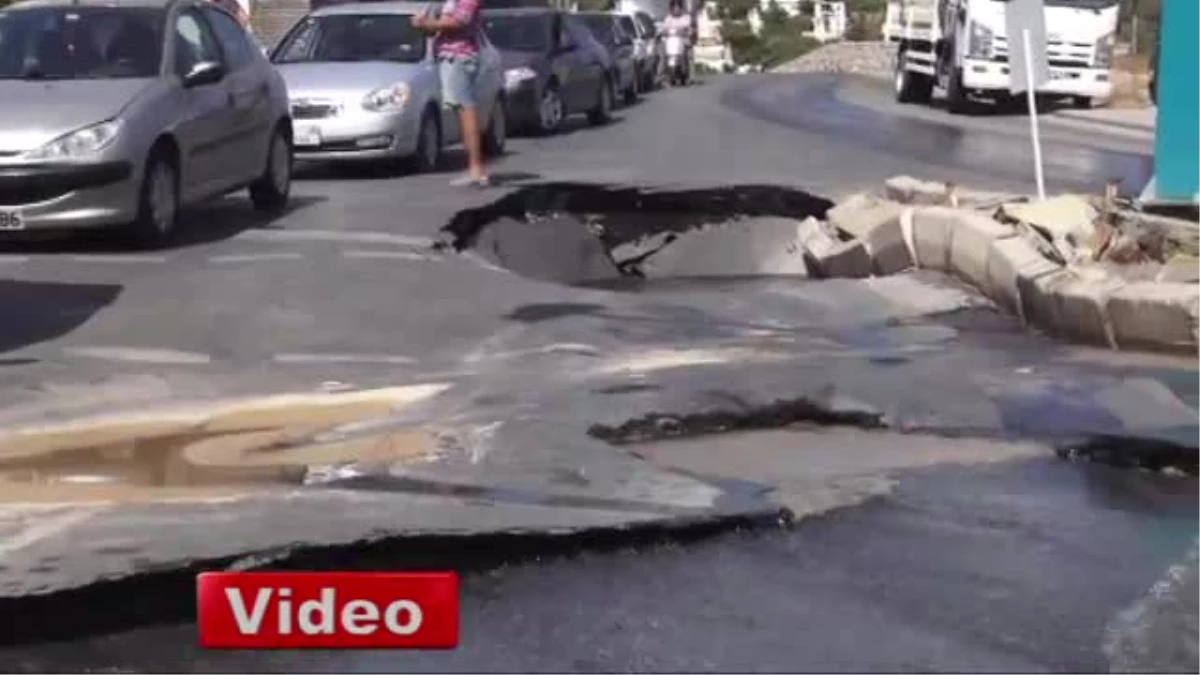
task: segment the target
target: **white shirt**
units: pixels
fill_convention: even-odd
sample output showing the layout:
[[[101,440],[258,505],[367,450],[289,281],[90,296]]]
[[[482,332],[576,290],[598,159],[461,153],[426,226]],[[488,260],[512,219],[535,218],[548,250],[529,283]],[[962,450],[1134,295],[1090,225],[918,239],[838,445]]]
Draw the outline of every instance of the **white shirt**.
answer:
[[[663,27],[664,31],[669,31],[676,30],[681,31],[685,37],[690,33],[691,27],[691,20],[689,16],[685,14],[669,15],[663,20]]]

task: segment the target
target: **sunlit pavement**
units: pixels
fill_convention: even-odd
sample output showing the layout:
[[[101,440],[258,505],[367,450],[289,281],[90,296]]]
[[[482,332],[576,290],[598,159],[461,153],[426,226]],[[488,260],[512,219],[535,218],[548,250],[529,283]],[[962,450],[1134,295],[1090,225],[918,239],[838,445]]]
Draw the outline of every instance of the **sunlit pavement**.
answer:
[[[454,439],[444,457],[403,471],[404,485],[464,482],[487,488],[460,510],[425,494],[355,494],[361,508],[345,519],[317,500],[298,510],[255,504],[256,519],[203,540],[184,530],[229,520],[222,505],[89,514],[41,537],[6,528],[6,595],[75,586],[94,577],[95,568],[45,562],[87,548],[108,572],[258,549],[269,531],[280,545],[310,537],[334,544],[382,527],[400,498],[409,506],[389,527],[485,532],[517,526],[577,529],[721,513],[755,513],[780,503],[815,518],[789,534],[743,535],[686,548],[587,556],[482,574],[468,581],[465,649],[449,656],[195,656],[189,627],[15,653],[1,660],[23,669],[508,669],[1096,669],[1108,663],[1105,644],[1143,655],[1107,632],[1191,547],[1196,527],[1195,480],[1063,463],[1045,446],[1006,440],[955,454],[962,441],[933,436],[900,445],[888,461],[857,463],[827,449],[819,471],[794,455],[820,443],[748,437],[765,455],[739,462],[731,445],[705,465],[675,453],[630,455],[586,434],[593,424],[615,425],[649,413],[680,415],[712,408],[750,412],[777,399],[808,398],[834,409],[877,411],[895,426],[986,437],[1058,437],[1091,430],[1131,437],[1195,438],[1196,362],[1075,348],[1025,334],[1009,319],[975,307],[974,295],[928,276],[859,282],[769,282],[729,286],[664,285],[638,294],[579,289],[532,281],[429,246],[457,209],[484,204],[507,191],[462,192],[447,186],[451,174],[408,177],[316,170],[296,186],[295,210],[266,228],[252,220],[242,198],[198,211],[179,246],[136,255],[98,242],[10,248],[0,260],[4,304],[19,313],[3,333],[3,422],[12,425],[184,399],[426,383],[449,387],[408,419]],[[870,87],[837,89],[830,78],[731,78],[649,97],[605,129],[579,128],[561,137],[515,141],[495,172],[513,185],[545,179],[683,186],[782,183],[832,197],[905,173],[998,190],[1023,190],[1031,167],[1019,119],[960,119],[897,109]],[[1148,160],[1144,142],[1048,129],[1050,187],[1074,190],[1140,172]],[[381,566],[403,564],[402,547],[380,555]],[[872,444],[850,436],[833,445],[849,452]],[[1152,635],[1179,629],[1170,620],[1147,624]],[[744,488],[746,482],[778,485],[774,495]],[[600,618],[584,610],[615,597]]]

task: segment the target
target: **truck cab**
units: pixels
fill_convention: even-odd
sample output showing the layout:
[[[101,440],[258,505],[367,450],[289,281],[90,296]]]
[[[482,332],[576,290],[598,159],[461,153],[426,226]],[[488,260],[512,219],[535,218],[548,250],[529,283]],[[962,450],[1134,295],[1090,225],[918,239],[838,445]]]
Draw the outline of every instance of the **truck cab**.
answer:
[[[1007,98],[1010,82],[1009,53],[1023,48],[1022,37],[1006,35],[1006,0],[892,0],[883,32],[897,47],[897,97],[904,102],[919,102],[930,97],[935,83],[946,92],[947,104],[952,112],[963,112],[971,95],[997,100]],[[1112,86],[1110,74],[1119,10],[1119,0],[1044,0],[1047,60],[1050,68],[1049,79],[1037,90],[1040,95],[1071,97],[1077,105],[1087,106],[1111,96]]]

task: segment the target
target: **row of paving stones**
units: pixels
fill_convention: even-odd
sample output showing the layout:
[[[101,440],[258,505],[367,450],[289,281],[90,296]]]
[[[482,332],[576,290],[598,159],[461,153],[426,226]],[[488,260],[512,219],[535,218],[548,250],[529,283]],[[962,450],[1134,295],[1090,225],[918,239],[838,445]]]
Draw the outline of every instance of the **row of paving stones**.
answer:
[[[1119,349],[1148,349],[1196,354],[1200,302],[1194,234],[1189,224],[1096,209],[1084,199],[1068,195],[1041,201],[982,194],[957,196],[943,186],[904,178],[889,180],[886,201],[858,195],[829,213],[832,226],[856,234],[873,261],[887,254],[900,259],[906,251],[916,266],[948,272],[975,286],[995,302],[1015,313],[1027,324],[1059,337]],[[1151,237],[1146,232],[1156,224],[1185,235]],[[904,245],[872,246],[890,229],[890,242],[896,242],[897,231]],[[949,192],[950,205],[921,205]]]
[[[861,278],[892,275],[915,267],[949,273],[972,285],[997,304],[1015,313],[1026,325],[1072,341],[1123,349],[1196,353],[1200,301],[1196,224],[1094,204],[1071,194],[1039,202],[1020,195],[978,192],[904,176],[887,181],[883,194],[858,193],[829,209],[824,219],[755,218],[703,227],[681,234],[664,233],[613,249],[618,267],[634,267],[644,277],[790,275],[824,278]]]

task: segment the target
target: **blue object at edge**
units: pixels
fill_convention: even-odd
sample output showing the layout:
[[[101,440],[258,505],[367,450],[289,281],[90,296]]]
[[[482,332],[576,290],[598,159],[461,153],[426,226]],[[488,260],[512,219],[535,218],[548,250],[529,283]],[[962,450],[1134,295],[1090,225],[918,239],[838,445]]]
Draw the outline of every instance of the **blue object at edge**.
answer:
[[[1155,202],[1195,203],[1200,201],[1200,58],[1197,47],[1200,36],[1200,0],[1162,0],[1160,61],[1156,65],[1158,77],[1158,104],[1155,161]]]

